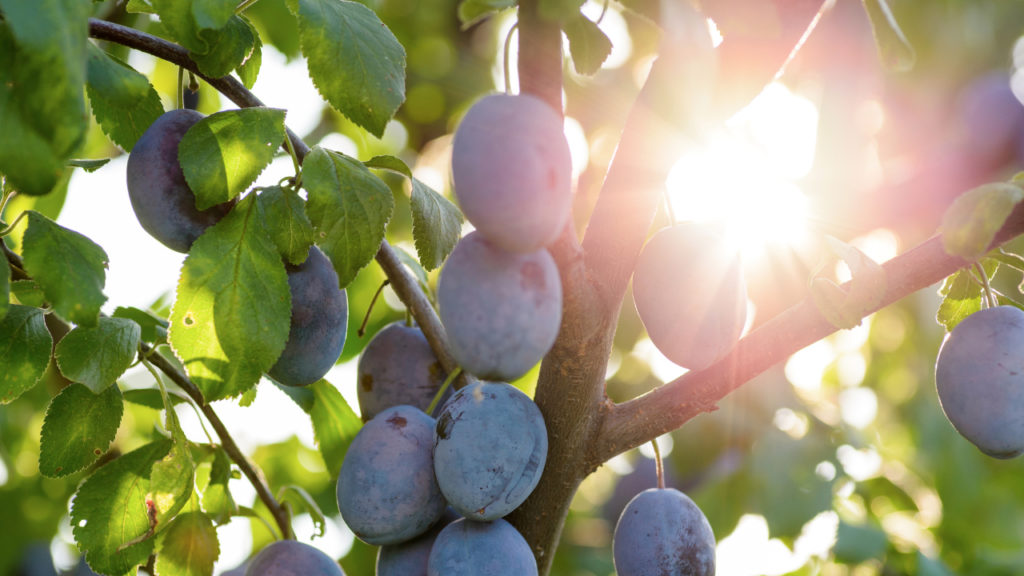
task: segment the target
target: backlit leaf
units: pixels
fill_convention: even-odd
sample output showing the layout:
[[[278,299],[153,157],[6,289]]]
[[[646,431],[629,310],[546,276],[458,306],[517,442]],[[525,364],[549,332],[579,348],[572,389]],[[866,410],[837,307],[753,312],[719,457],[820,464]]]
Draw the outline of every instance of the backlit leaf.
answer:
[[[298,265],[304,262],[314,241],[314,230],[305,210],[306,201],[301,198],[297,192],[277,186],[266,187],[259,194],[259,201],[263,207],[268,230],[281,255],[291,264]]]
[[[1024,199],[1024,189],[1014,184],[998,182],[983,185],[968,191],[958,197],[946,211],[940,228],[944,247],[947,253],[961,257],[968,261],[975,261],[987,253],[995,235],[1005,222],[1013,208]]]
[[[49,361],[52,344],[52,338],[46,327],[42,310],[22,305],[10,305],[7,315],[0,321],[0,364],[3,368],[0,372],[0,405],[9,403],[34,386],[44,373]]]
[[[100,318],[96,327],[79,326],[73,329],[58,343],[54,354],[61,372],[70,380],[84,384],[97,394],[112,384],[131,364],[135,357],[139,342],[141,330],[138,324],[131,320],[116,318]]]
[[[93,114],[100,126],[112,141],[126,151],[130,151],[138,139],[153,122],[165,112],[159,96],[147,78],[125,63],[107,54],[90,42],[88,51],[86,87]]]
[[[213,566],[220,552],[216,530],[211,520],[205,513],[195,511],[185,513],[175,518],[160,536],[158,546],[155,568],[156,576],[212,576]]]
[[[62,477],[76,472],[95,462],[106,451],[113,440],[119,427],[123,412],[123,399],[118,386],[110,386],[100,394],[96,394],[80,383],[68,386],[52,399],[46,412],[41,433],[39,468],[42,475],[52,477]]]

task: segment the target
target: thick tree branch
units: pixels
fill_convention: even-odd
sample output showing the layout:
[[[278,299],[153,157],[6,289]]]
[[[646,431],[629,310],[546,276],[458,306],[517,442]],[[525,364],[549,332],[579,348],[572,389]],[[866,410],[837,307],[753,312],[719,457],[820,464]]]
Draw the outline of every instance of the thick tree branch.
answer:
[[[741,340],[733,351],[718,363],[700,372],[691,372],[644,395],[611,408],[595,441],[588,459],[591,465],[597,466],[618,454],[641,445],[660,435],[678,428],[700,413],[711,411],[720,400],[746,382],[801,349],[839,330],[824,319],[811,300],[806,299],[771,320]],[[941,237],[936,236],[883,264],[887,279],[887,289],[882,301],[868,313],[873,313],[917,291],[932,285],[969,264],[961,258],[947,254],[943,248]],[[994,240],[993,247],[1003,244],[1024,232],[1024,207],[1018,205]]]
[[[259,107],[265,105],[236,79],[230,76],[211,78],[201,73],[185,48],[167,41],[134,29],[105,21],[90,19],[90,35],[95,38],[127,46],[152,55],[182,67],[197,75],[240,107]],[[385,239],[375,257],[391,282],[396,293],[409,308],[446,372],[451,372],[456,365],[448,350],[446,335],[429,301],[419,288],[414,277],[402,266],[390,244]],[[288,129],[287,133],[300,163],[311,149],[295,133]]]

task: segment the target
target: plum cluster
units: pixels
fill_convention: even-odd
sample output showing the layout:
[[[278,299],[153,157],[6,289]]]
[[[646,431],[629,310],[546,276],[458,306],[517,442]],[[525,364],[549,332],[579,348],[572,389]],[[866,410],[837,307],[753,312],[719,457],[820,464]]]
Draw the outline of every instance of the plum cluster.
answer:
[[[466,575],[493,576],[538,574],[534,557],[523,536],[502,518],[520,505],[538,484],[547,456],[547,432],[539,409],[525,394],[507,383],[476,381],[456,392],[444,405],[436,420],[416,406],[402,405],[383,408],[363,426],[348,449],[337,480],[337,501],[343,520],[359,539],[380,547],[377,564],[377,575]]]
[[[202,114],[190,109],[175,109],[165,113],[152,123],[139,139],[129,156],[127,166],[127,186],[131,205],[142,227],[157,240],[172,250],[187,253],[196,239],[230,212],[235,204],[234,200],[201,211],[196,208],[196,196],[186,182],[179,160],[179,145],[186,132],[203,118]],[[289,333],[284,351],[267,373],[278,382],[290,386],[306,386],[322,378],[338,359],[345,343],[348,315],[347,293],[339,285],[338,277],[329,259],[314,245],[303,263],[296,265],[285,262],[292,304]]]

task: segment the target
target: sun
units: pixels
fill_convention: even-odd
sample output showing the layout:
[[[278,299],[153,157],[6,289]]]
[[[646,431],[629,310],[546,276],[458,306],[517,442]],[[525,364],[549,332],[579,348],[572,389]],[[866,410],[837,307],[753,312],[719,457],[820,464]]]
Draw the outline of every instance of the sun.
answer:
[[[698,221],[723,225],[728,240],[746,257],[757,257],[773,247],[799,248],[810,241],[808,200],[798,183],[810,170],[813,163],[818,121],[818,110],[810,100],[791,91],[780,82],[770,85],[749,105],[730,119],[724,127],[685,149],[667,177],[666,185],[673,214],[678,221]]]

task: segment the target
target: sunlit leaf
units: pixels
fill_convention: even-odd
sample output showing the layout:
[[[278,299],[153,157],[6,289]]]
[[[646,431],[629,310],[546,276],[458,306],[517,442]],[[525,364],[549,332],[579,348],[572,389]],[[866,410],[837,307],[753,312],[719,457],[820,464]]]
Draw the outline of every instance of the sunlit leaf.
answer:
[[[1014,184],[997,182],[983,185],[968,191],[958,197],[946,211],[940,229],[944,247],[947,253],[961,257],[968,261],[975,261],[985,255],[998,232],[1015,206],[1024,200],[1024,189]]]
[[[81,326],[73,328],[58,344],[55,351],[55,357],[62,373],[70,380],[84,384],[97,394],[115,382],[134,360],[140,339],[141,330],[138,324],[131,320],[116,318],[100,318],[96,327]]]
[[[592,75],[598,71],[603,63],[611,53],[612,47],[611,41],[597,25],[582,14],[577,12],[576,16],[566,21],[564,25],[564,31],[569,41],[569,47],[575,69],[579,74]]]
[[[113,440],[119,427],[123,411],[123,399],[118,386],[110,386],[100,394],[95,394],[84,385],[73,384],[68,386],[52,399],[46,412],[40,437],[40,449],[39,470],[42,475],[52,477],[63,477],[76,472],[95,462],[106,451]]]
[[[0,372],[0,405],[9,403],[34,386],[43,375],[48,364],[52,345],[52,338],[45,325],[43,311],[37,308],[11,304],[6,315],[0,322],[0,364],[3,368]]]
[[[212,576],[214,564],[220,553],[219,543],[216,530],[212,521],[206,514],[196,511],[185,513],[173,519],[168,527],[159,537],[155,567],[156,576]]]

